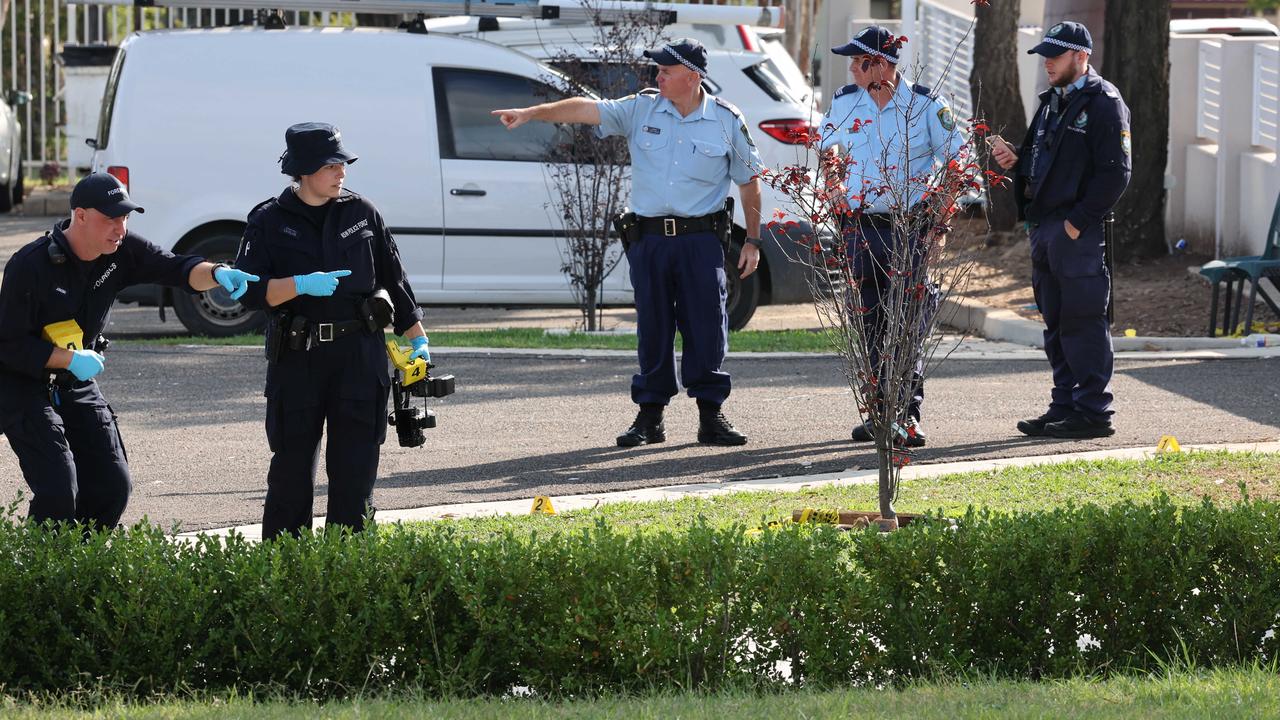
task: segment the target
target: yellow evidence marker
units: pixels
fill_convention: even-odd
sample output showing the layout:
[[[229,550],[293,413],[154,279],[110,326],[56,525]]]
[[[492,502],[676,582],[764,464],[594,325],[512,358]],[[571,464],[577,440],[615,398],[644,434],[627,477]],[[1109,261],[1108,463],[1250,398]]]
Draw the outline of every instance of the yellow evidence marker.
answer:
[[[1174,436],[1170,435],[1163,435],[1159,440],[1156,450],[1156,454],[1173,453],[1181,453],[1180,445]]]
[[[57,347],[73,350],[83,349],[83,331],[75,320],[67,320],[49,324],[43,327],[42,337]]]
[[[426,378],[428,370],[427,362],[420,358],[410,361],[408,356],[412,353],[410,348],[402,348],[393,340],[386,340],[387,353],[393,364],[401,373],[401,385],[406,387]]]
[[[556,511],[553,507],[551,500],[548,496],[535,496],[530,514],[540,514],[555,515]]]

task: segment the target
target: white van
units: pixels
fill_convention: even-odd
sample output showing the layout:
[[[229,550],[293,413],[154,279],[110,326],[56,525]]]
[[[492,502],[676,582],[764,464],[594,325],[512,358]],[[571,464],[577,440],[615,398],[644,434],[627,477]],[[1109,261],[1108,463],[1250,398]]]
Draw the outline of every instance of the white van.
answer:
[[[543,159],[560,129],[537,122],[509,132],[489,114],[490,109],[539,103],[555,92],[543,83],[555,72],[524,54],[478,39],[378,29],[322,28],[223,28],[136,33],[123,42],[108,80],[93,167],[119,176],[148,211],[131,219],[131,229],[162,246],[218,259],[233,257],[250,208],[279,192],[287,180],[277,163],[287,125],[316,119],[339,125],[349,148],[361,157],[349,174],[349,186],[378,204],[396,237],[414,291],[420,303],[444,305],[574,305],[568,281],[561,272],[560,229],[553,212]],[[173,305],[184,325],[198,334],[227,335],[257,328],[262,317],[246,312],[220,289],[192,296],[151,289],[123,299]],[[809,298],[804,267],[784,260],[783,239],[766,242],[764,272],[750,285],[731,289],[731,325],[742,327],[759,302],[794,302]],[[603,303],[623,306],[633,301],[625,262],[605,280]]]

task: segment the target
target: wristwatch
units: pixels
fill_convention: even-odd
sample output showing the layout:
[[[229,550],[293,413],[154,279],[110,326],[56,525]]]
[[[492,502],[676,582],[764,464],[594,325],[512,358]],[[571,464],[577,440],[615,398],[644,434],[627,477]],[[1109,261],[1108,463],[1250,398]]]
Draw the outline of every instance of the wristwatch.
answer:
[[[210,272],[212,280],[216,283],[220,284],[216,277],[216,273],[217,269],[222,268],[230,269],[230,266],[228,264],[220,262],[216,262],[212,264]]]
[[[744,241],[745,243],[753,245],[758,249],[762,248],[761,238],[744,237]]]

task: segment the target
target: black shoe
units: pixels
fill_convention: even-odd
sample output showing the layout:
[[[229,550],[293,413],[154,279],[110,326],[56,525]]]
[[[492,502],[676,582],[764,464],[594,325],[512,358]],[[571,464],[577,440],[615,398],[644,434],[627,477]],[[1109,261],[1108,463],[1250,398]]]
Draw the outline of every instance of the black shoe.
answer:
[[[851,439],[856,442],[869,442],[873,440],[871,420],[867,420],[853,428],[851,435]]]
[[[1044,427],[1044,431],[1048,436],[1064,439],[1087,439],[1108,437],[1114,434],[1115,430],[1109,421],[1092,421],[1080,416],[1075,416],[1061,421],[1047,423]]]
[[[726,446],[738,446],[746,444],[748,439],[745,435],[735,429],[722,413],[717,411],[713,414],[707,413],[700,413],[700,419],[697,439],[699,443]]]
[[[899,437],[894,444],[902,444],[912,448],[925,446],[927,439],[918,421],[911,419],[905,426],[908,434],[905,442]],[[868,420],[853,428],[851,435],[851,439],[856,442],[870,442],[874,440],[872,422]],[[914,432],[910,429],[914,427]]]
[[[927,440],[919,421],[915,419],[909,419],[905,426],[907,432],[907,436],[905,442],[906,447],[912,448],[925,447]]]
[[[1041,416],[1036,418],[1019,421],[1016,425],[1017,429],[1025,435],[1036,437],[1046,435],[1045,426],[1050,423],[1058,422],[1067,419],[1066,417],[1049,413],[1046,413]]]
[[[652,418],[641,413],[626,432],[617,437],[616,442],[619,447],[635,447],[640,445],[661,443],[665,441],[665,427],[661,417]]]

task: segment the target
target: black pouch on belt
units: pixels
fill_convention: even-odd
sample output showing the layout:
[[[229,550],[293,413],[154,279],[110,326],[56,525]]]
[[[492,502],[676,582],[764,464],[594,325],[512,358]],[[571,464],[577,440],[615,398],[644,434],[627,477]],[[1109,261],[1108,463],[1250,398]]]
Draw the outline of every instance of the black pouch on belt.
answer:
[[[615,216],[613,223],[614,228],[620,238],[625,253],[633,243],[639,239],[640,231],[638,220],[634,212],[628,211]]]
[[[288,346],[291,350],[300,351],[311,350],[313,338],[311,334],[308,319],[300,315],[295,315],[289,320],[288,339]]]
[[[731,242],[735,202],[734,197],[730,196],[725,199],[724,209],[720,212],[716,214],[715,224],[715,229],[724,251],[727,256],[731,248]]]
[[[274,364],[280,361],[286,345],[288,331],[292,317],[290,313],[282,311],[280,312],[270,313],[265,332],[265,340],[264,349],[266,358],[269,364]]]

